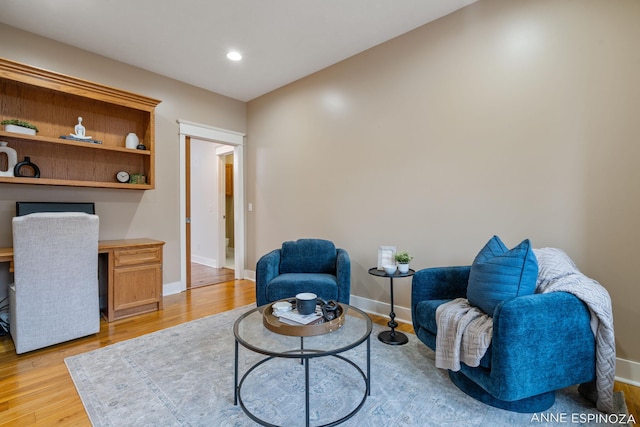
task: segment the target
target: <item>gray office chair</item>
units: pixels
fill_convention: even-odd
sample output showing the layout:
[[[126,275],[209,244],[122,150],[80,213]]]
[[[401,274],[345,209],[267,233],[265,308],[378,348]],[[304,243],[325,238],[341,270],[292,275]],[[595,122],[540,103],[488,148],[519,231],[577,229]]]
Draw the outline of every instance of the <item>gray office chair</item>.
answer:
[[[99,220],[97,216],[83,213],[52,212],[48,213],[36,213],[13,218],[14,283],[9,286],[10,332],[18,354],[96,333],[100,330],[98,275],[98,240]]]

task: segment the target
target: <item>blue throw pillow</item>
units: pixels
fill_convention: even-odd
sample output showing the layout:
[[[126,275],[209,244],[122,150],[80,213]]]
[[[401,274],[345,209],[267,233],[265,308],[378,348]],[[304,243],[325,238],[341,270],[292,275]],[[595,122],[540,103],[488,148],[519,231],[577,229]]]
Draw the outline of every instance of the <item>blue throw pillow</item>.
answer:
[[[492,316],[496,306],[502,301],[519,296],[533,294],[535,291],[538,272],[538,264],[529,240],[524,240],[510,251],[497,236],[493,236],[476,257],[471,267],[467,292],[467,298],[470,304],[476,306],[489,315]]]

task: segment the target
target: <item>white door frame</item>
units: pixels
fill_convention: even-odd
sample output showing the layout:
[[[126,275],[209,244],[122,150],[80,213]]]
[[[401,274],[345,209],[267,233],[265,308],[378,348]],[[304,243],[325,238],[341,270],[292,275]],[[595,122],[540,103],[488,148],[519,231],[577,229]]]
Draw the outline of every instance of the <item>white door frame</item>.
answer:
[[[186,160],[185,146],[187,137],[233,146],[234,162],[233,176],[234,182],[234,243],[235,279],[243,279],[245,275],[245,233],[246,225],[244,211],[245,200],[244,191],[244,133],[237,132],[178,119],[180,143],[180,224],[181,290],[186,290],[186,273],[187,269],[186,250],[186,196],[185,192],[186,182]]]

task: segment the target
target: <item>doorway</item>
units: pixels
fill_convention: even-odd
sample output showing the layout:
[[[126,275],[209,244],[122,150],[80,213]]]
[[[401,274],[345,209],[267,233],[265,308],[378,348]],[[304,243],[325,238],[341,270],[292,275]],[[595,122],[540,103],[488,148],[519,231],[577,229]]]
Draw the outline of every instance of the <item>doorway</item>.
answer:
[[[209,267],[217,269],[231,267],[232,274],[228,276],[228,280],[244,278],[245,230],[244,210],[243,153],[244,134],[190,122],[178,120],[180,128],[180,173],[181,183],[180,208],[181,260],[181,279],[182,291],[192,286],[192,257]],[[209,150],[208,158],[200,152],[193,154],[194,147]],[[197,230],[198,222],[210,229],[205,234]],[[194,166],[210,173],[201,175],[190,170]],[[191,249],[199,245],[198,249],[195,258],[191,253]],[[214,237],[207,241],[206,237],[197,241],[204,234]],[[195,206],[199,206],[199,214],[191,209]],[[200,165],[190,165],[193,158]],[[213,197],[205,197],[207,192]],[[195,224],[197,231],[192,231]],[[218,181],[216,186],[213,181]]]
[[[191,273],[187,275],[187,289],[235,280],[233,246],[234,248],[233,165],[233,147],[215,142],[186,137],[187,199],[187,231],[188,251],[187,258]]]

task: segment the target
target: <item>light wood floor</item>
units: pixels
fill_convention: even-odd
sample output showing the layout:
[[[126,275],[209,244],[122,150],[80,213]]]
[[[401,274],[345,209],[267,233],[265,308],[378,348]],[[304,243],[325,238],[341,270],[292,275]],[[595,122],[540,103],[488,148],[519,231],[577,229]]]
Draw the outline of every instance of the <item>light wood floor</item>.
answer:
[[[235,276],[235,273],[233,269],[225,268],[216,268],[193,262],[191,264],[191,288],[211,285],[234,280]]]
[[[175,295],[164,297],[164,310],[110,323],[103,322],[98,334],[21,355],[15,355],[13,342],[9,336],[0,337],[0,426],[30,426],[34,425],[89,426],[89,420],[64,363],[64,358],[89,351],[196,319],[246,305],[255,303],[255,285],[252,281],[240,280],[195,289]],[[640,389],[616,382],[616,388],[624,391],[630,412],[638,421]],[[374,322],[385,325],[389,318],[372,316]],[[397,329],[412,333],[411,325],[403,324]]]

